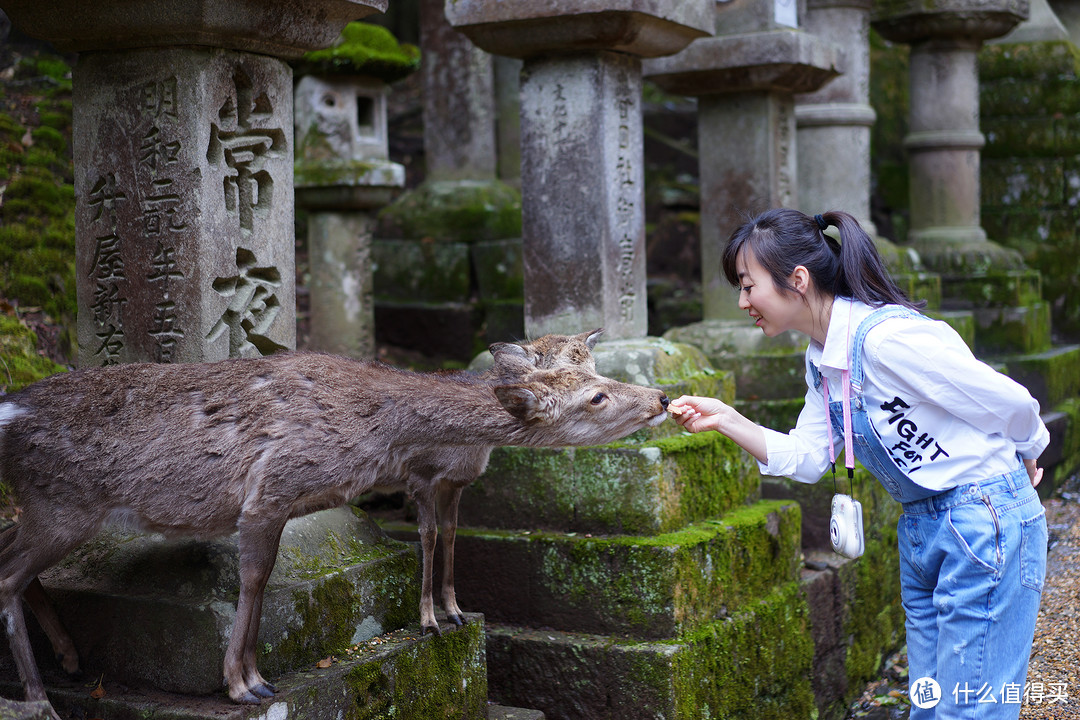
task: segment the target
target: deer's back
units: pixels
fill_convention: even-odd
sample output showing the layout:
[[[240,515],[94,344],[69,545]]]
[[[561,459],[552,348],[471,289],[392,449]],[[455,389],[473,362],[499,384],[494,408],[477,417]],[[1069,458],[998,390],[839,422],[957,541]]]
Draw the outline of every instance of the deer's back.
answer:
[[[0,469],[24,505],[93,506],[105,514],[133,515],[146,529],[206,535],[231,532],[246,508],[258,507],[263,514],[296,515],[339,504],[383,480],[400,478],[418,415],[427,411],[413,409],[410,402],[430,380],[376,363],[363,363],[326,355],[297,353],[258,359],[194,365],[137,364],[73,372],[50,377],[10,397],[4,404],[3,450]]]

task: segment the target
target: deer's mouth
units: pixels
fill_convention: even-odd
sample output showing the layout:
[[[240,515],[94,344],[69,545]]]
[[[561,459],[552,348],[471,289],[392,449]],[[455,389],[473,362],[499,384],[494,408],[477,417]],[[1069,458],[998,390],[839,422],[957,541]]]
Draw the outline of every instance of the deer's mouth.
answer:
[[[667,419],[668,415],[667,411],[665,409],[659,413],[655,415],[651,416],[647,422],[647,427],[655,427],[661,424]]]

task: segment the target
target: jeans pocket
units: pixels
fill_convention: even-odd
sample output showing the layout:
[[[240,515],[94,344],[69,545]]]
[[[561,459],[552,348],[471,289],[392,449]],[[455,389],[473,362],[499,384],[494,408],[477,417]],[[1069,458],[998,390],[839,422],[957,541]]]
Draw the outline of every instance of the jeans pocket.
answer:
[[[1021,523],[1021,546],[1020,551],[1021,581],[1024,586],[1038,592],[1042,592],[1045,577],[1048,534],[1045,518],[1045,512],[1041,507],[1038,515]]]
[[[969,559],[977,566],[989,573],[997,573],[1002,563],[1000,524],[991,506],[979,501],[974,501],[955,506],[948,511],[948,526],[954,538]]]

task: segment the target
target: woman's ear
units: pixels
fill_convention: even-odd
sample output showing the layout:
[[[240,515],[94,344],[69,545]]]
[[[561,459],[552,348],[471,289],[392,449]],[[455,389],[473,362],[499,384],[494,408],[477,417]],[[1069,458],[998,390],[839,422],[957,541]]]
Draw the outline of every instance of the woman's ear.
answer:
[[[793,270],[789,278],[790,284],[799,294],[806,295],[809,289],[810,281],[810,275],[808,270],[803,265],[797,265]]]

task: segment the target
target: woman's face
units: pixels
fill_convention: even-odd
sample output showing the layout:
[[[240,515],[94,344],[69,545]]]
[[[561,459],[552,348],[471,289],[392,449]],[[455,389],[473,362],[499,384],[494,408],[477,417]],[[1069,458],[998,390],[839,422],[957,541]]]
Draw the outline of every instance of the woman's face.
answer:
[[[761,328],[766,336],[774,337],[790,329],[802,329],[802,322],[807,306],[803,297],[796,292],[781,292],[774,282],[771,275],[761,266],[751,251],[744,249],[739,254],[736,261],[736,267],[740,280],[738,307],[747,311],[757,327]]]

